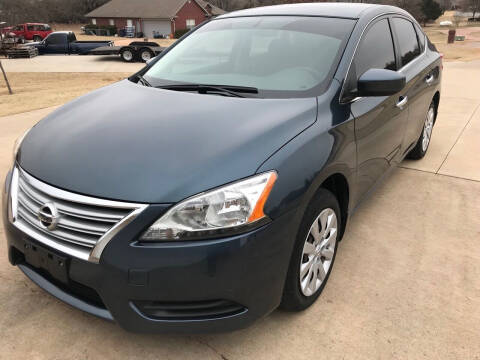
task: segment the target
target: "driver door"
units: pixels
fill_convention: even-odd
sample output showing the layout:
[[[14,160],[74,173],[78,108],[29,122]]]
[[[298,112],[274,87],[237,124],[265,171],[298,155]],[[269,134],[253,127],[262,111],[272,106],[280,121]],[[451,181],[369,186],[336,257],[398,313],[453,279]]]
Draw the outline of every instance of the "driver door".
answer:
[[[43,51],[44,53],[53,54],[64,54],[68,53],[68,48],[67,35],[62,33],[55,33],[57,34],[52,34],[47,37],[44,41],[44,47]]]
[[[403,90],[393,96],[377,96],[356,98],[351,104],[351,112],[355,119],[355,133],[357,148],[357,172],[358,200],[365,195],[382,176],[401,157],[403,140],[408,118],[408,100]],[[347,84],[356,88],[357,79],[366,71],[373,68],[386,69],[396,71],[398,67],[389,18],[383,17],[371,24],[366,30],[361,39],[351,66]]]

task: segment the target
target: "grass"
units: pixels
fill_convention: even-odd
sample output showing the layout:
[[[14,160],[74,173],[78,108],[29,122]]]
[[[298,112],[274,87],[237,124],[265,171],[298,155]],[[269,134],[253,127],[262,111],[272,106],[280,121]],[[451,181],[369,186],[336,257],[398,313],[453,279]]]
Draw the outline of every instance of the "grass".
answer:
[[[446,43],[448,35],[444,33],[442,33],[440,29],[438,29],[430,27],[423,28],[423,29],[427,35],[431,42],[436,43],[434,44],[441,43]],[[444,30],[446,29],[441,29]]]
[[[97,88],[104,86],[123,79],[132,74],[126,73],[18,73],[8,73],[8,78],[14,94],[10,96],[3,78],[0,74],[0,116],[5,116],[30,111],[37,109],[63,104]]]
[[[474,48],[469,46],[468,42],[457,42],[453,44],[449,44],[445,43],[439,43],[435,44],[439,52],[443,54],[445,61],[465,61],[480,60],[480,48]]]
[[[447,44],[447,33],[450,28],[444,28],[437,26],[429,26],[424,28],[424,30],[432,43],[434,43],[437,48],[443,55],[444,61],[471,61],[480,59],[480,48],[478,45],[478,41],[458,41],[452,44]],[[473,32],[472,35],[477,34],[477,32]]]

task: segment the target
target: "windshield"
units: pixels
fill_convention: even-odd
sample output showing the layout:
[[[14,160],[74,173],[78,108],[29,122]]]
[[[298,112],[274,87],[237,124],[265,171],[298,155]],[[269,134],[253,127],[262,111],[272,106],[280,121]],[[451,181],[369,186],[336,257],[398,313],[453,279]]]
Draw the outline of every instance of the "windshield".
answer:
[[[299,97],[319,95],[330,82],[346,42],[355,23],[354,20],[335,18],[291,16],[261,16],[218,19],[214,20],[199,28],[169,51],[143,75],[154,86],[186,83],[231,86],[253,87],[258,89],[258,97]]]

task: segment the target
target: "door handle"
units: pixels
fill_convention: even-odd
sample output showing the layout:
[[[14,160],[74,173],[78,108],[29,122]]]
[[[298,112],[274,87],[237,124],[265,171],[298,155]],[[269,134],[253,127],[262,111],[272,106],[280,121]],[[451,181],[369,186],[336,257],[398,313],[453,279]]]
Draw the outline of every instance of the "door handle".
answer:
[[[401,96],[399,99],[399,100],[396,104],[397,107],[403,110],[403,107],[407,104],[408,100],[408,97],[406,96]]]
[[[426,84],[430,85],[433,81],[434,80],[434,76],[435,75],[431,74],[427,76],[425,80]]]

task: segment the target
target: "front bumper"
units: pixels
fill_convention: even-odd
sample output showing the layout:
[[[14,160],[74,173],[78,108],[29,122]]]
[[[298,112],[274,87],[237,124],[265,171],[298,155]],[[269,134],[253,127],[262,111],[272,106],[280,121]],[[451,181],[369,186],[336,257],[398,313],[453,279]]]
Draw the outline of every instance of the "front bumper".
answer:
[[[98,264],[71,257],[48,248],[32,239],[12,225],[7,218],[6,202],[7,196],[4,192],[3,206],[4,222],[10,263],[18,266],[33,281],[45,290],[68,304],[97,316],[114,321],[127,330],[137,332],[150,332],[188,333],[229,331],[245,327],[275,309],[280,302],[296,231],[296,222],[292,213],[288,213],[260,228],[245,234],[225,238],[191,242],[160,243],[143,247],[134,242],[136,238],[166,207],[150,206],[136,219],[113,238],[105,249]],[[67,259],[66,282],[51,276],[49,271],[28,262],[27,249],[33,245],[46,250],[55,260],[57,255]],[[169,309],[176,309],[173,314]]]

